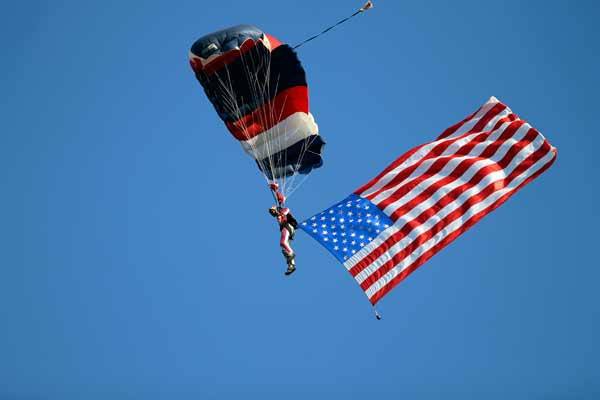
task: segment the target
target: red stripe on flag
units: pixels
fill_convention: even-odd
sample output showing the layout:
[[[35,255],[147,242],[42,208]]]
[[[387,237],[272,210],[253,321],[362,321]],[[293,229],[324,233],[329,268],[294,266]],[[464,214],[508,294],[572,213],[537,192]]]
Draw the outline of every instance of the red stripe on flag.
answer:
[[[518,152],[532,141],[537,136],[531,131],[520,141],[514,144],[499,162],[484,167],[475,173],[469,181],[455,188],[442,197],[432,206],[404,225],[401,230],[395,233],[391,236],[383,243],[364,258],[349,271],[355,276],[383,254],[392,246],[398,242],[407,235],[414,229],[422,224],[444,207],[452,202],[462,193],[474,187],[486,177],[490,173],[506,168]],[[424,192],[406,205],[393,213],[391,217],[394,220],[429,198]],[[482,160],[479,158],[474,158],[464,161],[468,166],[472,165],[476,162]],[[445,180],[444,179],[433,184],[435,188],[432,194],[444,185],[438,184]],[[519,125],[514,127],[513,134],[524,122],[518,121],[510,125]],[[461,176],[457,176],[454,180]],[[491,145],[494,146],[496,142]]]
[[[506,178],[502,180],[496,181],[490,184],[481,191],[470,198],[428,230],[415,238],[412,242],[403,249],[397,253],[389,260],[383,264],[366,279],[361,283],[361,287],[366,290],[373,284],[403,261],[407,257],[414,253],[421,246],[456,220],[462,217],[472,207],[485,199],[495,192],[502,189],[508,185],[514,178],[514,176],[510,179]],[[438,212],[432,207],[422,214],[413,220],[409,232],[418,227]],[[487,173],[482,175],[487,177],[488,173],[500,170],[497,166],[489,166]],[[389,245],[389,247],[398,242],[399,240],[394,243]],[[449,203],[455,199],[450,199]]]
[[[486,215],[492,212],[526,185],[535,179],[553,165],[556,159],[557,152],[555,148],[550,148],[554,154],[551,160],[540,169],[526,179],[513,190],[507,193],[501,197],[488,208],[475,215],[463,224],[459,230],[455,231],[422,255],[412,264],[395,277],[369,298],[370,302],[374,305],[391,290],[409,275],[413,272],[450,243],[469,229]],[[549,148],[551,146],[546,142]]]
[[[480,131],[497,115],[503,111],[508,107],[501,103],[497,103],[487,112],[485,117],[479,120],[470,131],[472,132],[476,132]]]
[[[405,161],[424,146],[428,145],[428,143],[424,144],[414,148],[403,155],[383,170],[383,171],[370,181],[353,192],[355,194],[359,195],[369,189],[386,175]]]
[[[442,134],[438,136],[437,140],[439,140],[447,137],[450,136],[460,129],[463,125],[473,118],[481,109],[481,107],[478,109],[473,113],[461,121],[450,127],[445,130]]]
[[[545,142],[539,148],[522,162],[505,178],[491,183],[476,194],[472,196],[455,210],[439,221],[428,230],[417,237],[405,248],[396,254],[365,280],[361,283],[361,287],[365,290],[387,273],[394,268],[408,256],[415,252],[418,248],[445,228],[450,224],[468,212],[471,207],[483,201],[495,192],[504,188],[510,184],[513,180],[550,151],[550,146]],[[447,204],[451,203],[456,197],[447,195],[437,203],[442,203],[440,208],[436,204],[413,220],[416,221],[407,233],[409,233],[415,227],[419,226]],[[491,172],[504,168],[495,165],[491,165],[484,168],[486,173],[480,173],[475,182],[469,182],[470,187],[473,187],[486,176]],[[395,240],[393,244],[388,245],[389,248],[400,240]],[[457,190],[458,194],[465,190]],[[532,136],[536,136],[535,131]]]
[[[395,176],[381,188],[374,192],[368,195],[362,195],[370,201],[383,191],[395,186],[401,182],[413,172],[423,161],[440,156],[448,147],[465,137],[478,131],[474,127],[467,132],[459,136],[442,141],[433,148],[428,153],[412,166],[405,169]],[[507,107],[501,104],[501,107],[494,107],[488,111],[484,117],[475,125],[477,126],[481,125],[484,126]],[[389,167],[384,170],[385,174],[380,174],[377,179],[369,182],[369,187],[373,186],[382,178],[390,172],[396,167],[400,166],[402,162],[409,157],[401,157],[402,161],[399,159],[393,163],[394,168]],[[360,195],[365,192],[368,189],[356,191],[355,193]],[[422,145],[410,152],[412,154],[425,145]]]
[[[511,120],[509,117],[501,119],[492,132],[486,132],[476,136],[469,142],[457,150],[456,153],[442,157],[434,161],[432,165],[422,174],[417,178],[411,180],[404,185],[398,187],[396,191],[387,198],[375,204],[382,210],[405,195],[422,182],[441,171],[447,164],[458,156],[468,156],[474,147],[482,142],[492,134],[503,124]],[[509,125],[496,141],[486,147],[486,149],[477,158],[491,157],[504,141],[512,136],[524,123],[524,121],[519,121]],[[390,216],[394,222],[397,218]],[[452,172],[453,176],[456,173]]]

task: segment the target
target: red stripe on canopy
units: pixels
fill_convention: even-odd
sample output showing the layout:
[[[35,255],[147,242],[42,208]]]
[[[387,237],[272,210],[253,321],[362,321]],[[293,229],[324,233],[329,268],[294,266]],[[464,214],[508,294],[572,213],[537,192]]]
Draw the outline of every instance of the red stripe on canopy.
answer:
[[[271,128],[291,115],[297,112],[309,113],[308,88],[305,86],[295,86],[284,90],[279,93],[269,102],[261,106],[252,112],[236,121],[226,123],[227,127],[236,139],[243,141],[250,139]]]

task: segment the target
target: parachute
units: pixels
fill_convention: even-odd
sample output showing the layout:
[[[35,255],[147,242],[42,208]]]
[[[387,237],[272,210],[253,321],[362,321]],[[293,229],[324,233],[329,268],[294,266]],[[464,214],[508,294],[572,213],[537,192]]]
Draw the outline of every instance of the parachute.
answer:
[[[189,55],[190,65],[217,113],[233,136],[239,141],[244,151],[253,158],[267,180],[279,182],[279,186],[288,197],[304,180],[294,183],[296,175],[306,175],[323,164],[322,152],[325,142],[319,134],[318,126],[309,110],[308,90],[305,72],[294,50],[274,37],[251,25],[239,25],[203,36],[192,45]]]

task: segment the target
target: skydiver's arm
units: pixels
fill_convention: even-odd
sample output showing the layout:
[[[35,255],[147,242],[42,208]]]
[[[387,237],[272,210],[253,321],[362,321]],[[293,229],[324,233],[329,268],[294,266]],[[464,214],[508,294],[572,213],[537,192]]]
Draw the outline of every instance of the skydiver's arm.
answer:
[[[284,207],[285,197],[278,189],[277,191],[273,192],[275,193],[275,197],[277,201],[279,207],[282,208]]]
[[[278,207],[283,208],[286,199],[279,189],[279,185],[275,182],[269,184],[269,187],[272,191],[278,204]]]

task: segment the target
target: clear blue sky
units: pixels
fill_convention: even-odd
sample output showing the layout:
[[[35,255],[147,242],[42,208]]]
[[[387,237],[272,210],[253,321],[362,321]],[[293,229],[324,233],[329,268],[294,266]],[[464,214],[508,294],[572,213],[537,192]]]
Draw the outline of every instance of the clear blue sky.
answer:
[[[429,140],[495,95],[540,130],[560,150],[555,166],[414,273],[378,305],[385,319],[376,322],[367,299],[341,265],[318,244],[301,232],[296,239],[299,271],[286,280],[276,227],[266,211],[272,200],[253,164],[226,131],[195,80],[186,60],[190,44],[204,33],[239,23],[252,23],[288,42],[297,42],[353,11],[361,1],[124,1],[5,2],[0,20],[0,184],[0,398],[5,399],[363,399],[367,398],[474,399],[598,398],[600,394],[600,320],[598,243],[598,178],[599,4],[594,1],[419,2],[377,1],[375,9],[299,50],[310,81],[312,110],[327,141],[325,166],[314,174],[290,201],[298,217],[307,217],[340,200],[409,148]]]

